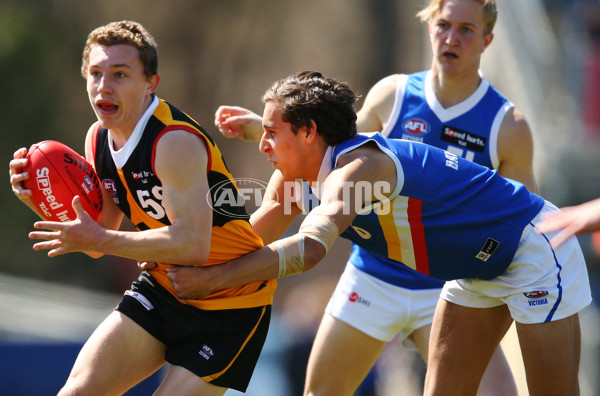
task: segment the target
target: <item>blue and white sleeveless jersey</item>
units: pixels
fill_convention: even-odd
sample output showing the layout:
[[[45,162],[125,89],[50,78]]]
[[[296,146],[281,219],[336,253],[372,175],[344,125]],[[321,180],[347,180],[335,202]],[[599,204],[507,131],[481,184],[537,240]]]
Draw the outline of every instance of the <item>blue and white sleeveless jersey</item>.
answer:
[[[365,208],[341,235],[371,253],[381,257],[376,262],[354,263],[361,270],[387,282],[394,277],[401,263],[421,273],[443,280],[466,278],[491,278],[503,273],[512,261],[524,228],[537,215],[544,203],[544,199],[530,192],[523,184],[501,177],[497,172],[432,146],[403,140],[388,139],[377,133],[357,136],[334,147],[325,157],[319,177],[320,183],[336,163],[339,156],[368,142],[373,142],[395,162],[397,170],[397,186],[389,198]]]
[[[384,136],[395,139],[403,139],[425,143],[448,151],[469,160],[493,169],[498,168],[497,141],[498,131],[506,113],[514,106],[483,78],[479,86],[473,94],[463,101],[449,108],[444,108],[439,102],[432,88],[430,70],[408,75],[399,75],[395,101],[391,116],[382,132]],[[415,289],[442,288],[443,282],[420,274],[408,269],[399,269],[394,265],[389,268],[384,268],[389,265],[380,257],[360,248],[353,244],[353,251],[349,260],[353,265],[373,275],[385,273],[384,281],[404,288]],[[448,264],[454,263],[455,258],[447,257]],[[369,270],[373,266],[381,268]]]
[[[412,140],[435,146],[492,169],[498,168],[499,164],[497,149],[498,133],[505,114],[514,106],[482,77],[482,81],[473,94],[463,101],[446,109],[439,102],[433,90],[431,80],[431,71],[424,71],[415,74],[399,76],[396,99],[391,116],[381,134],[390,138]]]

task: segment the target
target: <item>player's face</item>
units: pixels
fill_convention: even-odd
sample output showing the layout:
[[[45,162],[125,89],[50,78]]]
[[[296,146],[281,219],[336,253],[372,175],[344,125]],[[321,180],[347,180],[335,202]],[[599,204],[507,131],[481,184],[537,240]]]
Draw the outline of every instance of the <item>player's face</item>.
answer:
[[[158,82],[158,75],[148,78],[143,71],[143,65],[138,55],[137,49],[132,45],[119,45],[105,46],[95,45],[90,52],[87,74],[87,89],[90,102],[98,119],[102,126],[118,134],[124,134],[125,138],[129,136],[151,101],[151,95],[154,91]]]
[[[446,0],[439,13],[429,22],[429,30],[432,47],[434,67],[438,68],[439,72],[451,75],[459,75],[465,73],[476,73],[479,68],[481,54],[491,42],[494,34],[483,35],[484,27],[484,19],[482,5],[472,0]]]
[[[261,152],[268,155],[269,161],[275,169],[280,170],[285,179],[292,180],[299,178],[306,179],[306,171],[308,163],[313,159],[306,155],[306,147],[303,142],[304,132],[305,128],[301,128],[296,134],[291,130],[291,124],[282,120],[281,112],[277,105],[273,102],[267,102],[263,114],[263,126],[264,132],[261,139],[259,148]]]

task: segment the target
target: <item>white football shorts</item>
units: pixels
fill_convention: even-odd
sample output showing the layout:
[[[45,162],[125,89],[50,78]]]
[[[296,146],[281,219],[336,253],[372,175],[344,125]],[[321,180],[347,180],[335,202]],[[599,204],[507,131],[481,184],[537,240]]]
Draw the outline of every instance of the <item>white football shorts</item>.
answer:
[[[415,330],[432,323],[434,310],[438,301],[441,289],[412,290],[395,286],[380,280],[358,269],[352,263],[347,263],[346,267],[326,308],[327,313],[378,340],[389,342],[399,333],[402,341],[405,345],[411,347],[415,345],[406,338]]]
[[[586,264],[578,240],[574,236],[554,250],[549,243],[554,234],[541,234],[536,231],[534,225],[540,221],[543,213],[558,210],[552,203],[546,202],[545,206],[524,230],[519,245],[512,262],[505,273],[493,279],[462,279],[446,282],[442,290],[441,297],[445,300],[467,307],[484,308],[507,304],[513,319],[518,323],[531,324],[559,320],[575,314],[591,303],[592,299]]]

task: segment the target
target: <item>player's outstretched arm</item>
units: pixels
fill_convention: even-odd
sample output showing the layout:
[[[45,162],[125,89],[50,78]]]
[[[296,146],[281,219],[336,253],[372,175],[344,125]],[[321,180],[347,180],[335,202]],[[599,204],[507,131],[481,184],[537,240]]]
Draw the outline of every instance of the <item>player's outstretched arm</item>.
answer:
[[[219,290],[235,287],[254,282],[285,277],[305,272],[315,267],[325,256],[327,252],[339,234],[338,227],[334,224],[335,213],[329,216],[325,213],[332,213],[329,206],[320,207],[312,211],[303,222],[298,233],[286,238],[277,240],[259,249],[226,263],[204,267],[181,267],[169,268],[167,275],[179,297],[186,299],[196,299],[204,297]],[[342,208],[344,204],[340,203],[337,207]]]
[[[237,106],[231,106],[223,105],[218,108],[215,114],[215,125],[224,136],[229,138],[236,137],[242,140],[256,142],[260,141],[263,132],[262,125],[262,117],[259,115],[247,109]]]
[[[277,240],[260,249],[227,263],[199,268],[170,268],[168,276],[180,298],[200,298],[219,290],[239,286],[253,282],[284,277],[305,272],[315,267],[325,256],[342,230],[347,229],[357,214],[355,209],[364,207],[365,201],[374,202],[375,197],[365,197],[363,193],[355,193],[354,187],[360,183],[388,181],[390,185],[388,193],[394,190],[396,181],[396,169],[392,160],[376,148],[366,147],[344,155],[338,162],[338,166],[327,178],[322,186],[322,197],[321,204],[307,215],[300,227],[299,232],[289,237]],[[376,174],[370,170],[374,168],[381,170]]]
[[[551,214],[545,217],[542,221],[535,226],[537,230],[544,233],[548,232],[559,231],[557,235],[552,238],[551,242],[552,246],[557,247],[573,235],[600,230],[600,198],[586,202],[576,206],[565,207],[561,208],[561,212]]]

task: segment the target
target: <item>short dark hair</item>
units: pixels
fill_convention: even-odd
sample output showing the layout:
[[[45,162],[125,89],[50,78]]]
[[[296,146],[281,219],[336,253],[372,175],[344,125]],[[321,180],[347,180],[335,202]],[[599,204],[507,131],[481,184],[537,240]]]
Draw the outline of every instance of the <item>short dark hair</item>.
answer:
[[[303,71],[276,81],[266,92],[262,98],[263,105],[269,102],[275,102],[281,111],[283,121],[288,122],[292,125],[292,131],[296,134],[299,128],[309,126],[312,119],[317,126],[317,130],[329,145],[334,146],[357,135],[356,123],[357,117],[353,106],[357,97],[348,84],[324,77],[321,73],[312,71]]]
[[[96,45],[107,46],[122,44],[130,45],[134,47],[138,50],[139,58],[144,67],[144,74],[148,77],[158,74],[158,64],[157,45],[152,35],[140,24],[136,22],[123,20],[125,21],[112,22],[104,26],[99,27],[93,30],[88,36],[84,50],[83,55],[81,72],[83,77],[87,78],[89,62],[89,58],[92,47]]]

